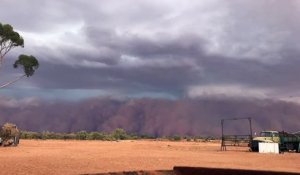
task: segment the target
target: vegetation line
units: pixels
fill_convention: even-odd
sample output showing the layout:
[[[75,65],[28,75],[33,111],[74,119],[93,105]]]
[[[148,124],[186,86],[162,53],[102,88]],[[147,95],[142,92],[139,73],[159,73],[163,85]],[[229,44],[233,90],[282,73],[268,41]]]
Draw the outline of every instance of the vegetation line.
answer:
[[[153,136],[145,134],[137,135],[139,134],[129,134],[124,130],[120,128],[116,129],[110,133],[98,132],[89,132],[83,131],[71,133],[59,133],[44,131],[46,132],[38,132],[22,131],[20,137],[22,139],[38,139],[45,140],[49,139],[68,140],[101,140],[106,141],[127,140],[131,140],[150,139],[164,139],[172,141],[179,141],[183,140],[190,141],[204,141],[213,140],[217,139],[213,137],[193,136],[181,136],[177,135],[158,137]]]

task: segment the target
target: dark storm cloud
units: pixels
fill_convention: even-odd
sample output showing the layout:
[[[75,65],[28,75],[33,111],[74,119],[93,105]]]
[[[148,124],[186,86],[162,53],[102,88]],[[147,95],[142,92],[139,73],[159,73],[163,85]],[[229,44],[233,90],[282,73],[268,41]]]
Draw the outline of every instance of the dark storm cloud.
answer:
[[[127,92],[134,92],[138,93],[142,91],[156,91],[160,92],[165,91],[174,95],[178,95],[178,93],[183,90],[185,84],[193,81],[191,77],[193,73],[188,66],[185,67],[181,66],[169,68],[144,67],[128,68],[100,68],[71,67],[63,65],[48,65],[48,66],[40,70],[39,75],[33,78],[37,86],[41,88],[66,89],[112,89]],[[173,94],[175,91],[177,94]]]
[[[175,60],[172,61],[176,62],[176,59],[183,59],[187,57],[191,57],[195,58],[203,55],[205,51],[203,50],[206,43],[203,39],[196,34],[190,33],[185,33],[179,36],[170,34],[166,31],[165,33],[159,33],[153,38],[149,38],[135,34],[128,34],[124,36],[118,36],[115,32],[110,30],[92,27],[87,27],[85,31],[89,42],[90,40],[95,47],[107,47],[121,54],[136,56],[142,59],[152,58],[153,59],[164,59],[173,56]]]
[[[85,7],[84,3],[72,1],[71,5],[67,3],[60,1],[48,1],[30,0],[18,1],[3,0],[1,3],[1,19],[0,17],[2,23],[8,23],[14,26],[18,30],[29,32],[45,33],[52,32],[59,28],[63,24],[70,24],[80,20],[81,14],[79,9],[75,6]]]
[[[0,10],[1,22],[10,23],[24,35],[26,43],[25,53],[31,53],[37,56],[41,62],[41,67],[37,74],[25,85],[37,88],[48,89],[89,89],[114,90],[124,94],[156,92],[179,97],[189,93],[191,87],[201,95],[203,91],[202,87],[233,87],[249,89],[253,88],[271,98],[278,92],[282,96],[292,95],[300,86],[298,79],[299,51],[299,37],[298,32],[300,28],[299,15],[299,3],[295,1],[264,0],[259,2],[247,1],[192,1],[188,2],[180,1],[141,1],[128,0],[120,2],[116,1],[46,1],[28,0],[20,2],[4,0],[1,4]],[[292,94],[284,94],[285,90]]]
[[[253,56],[260,60],[268,59],[268,61],[276,61],[276,59],[288,59],[287,55],[291,52],[299,50],[299,44],[297,44],[300,38],[297,34],[300,27],[299,18],[300,6],[299,1],[292,0],[288,1],[270,0],[264,0],[256,2],[250,1],[237,1],[227,1],[229,12],[227,16],[226,24],[223,28],[223,33],[220,37],[224,44],[219,47],[223,47],[222,51],[229,50],[236,53],[233,55],[238,57],[249,56]]]

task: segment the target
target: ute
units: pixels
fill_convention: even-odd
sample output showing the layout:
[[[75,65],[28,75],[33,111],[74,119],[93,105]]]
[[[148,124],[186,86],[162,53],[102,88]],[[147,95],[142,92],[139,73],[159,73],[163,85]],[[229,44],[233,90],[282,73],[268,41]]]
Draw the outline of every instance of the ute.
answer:
[[[298,133],[289,133],[282,131],[283,132],[273,131],[262,131],[260,134],[260,136],[256,137],[253,138],[250,144],[250,149],[255,152],[259,151],[259,146],[258,146],[260,142],[267,143],[278,143],[279,145],[279,149],[281,152],[286,151],[291,151],[300,152],[300,134]]]

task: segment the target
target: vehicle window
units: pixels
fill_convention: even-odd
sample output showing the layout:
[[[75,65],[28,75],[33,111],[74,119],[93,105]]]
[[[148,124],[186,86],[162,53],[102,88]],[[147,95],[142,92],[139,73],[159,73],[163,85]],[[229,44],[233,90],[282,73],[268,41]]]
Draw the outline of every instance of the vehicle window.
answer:
[[[261,137],[272,137],[272,134],[269,132],[262,132],[261,135]]]

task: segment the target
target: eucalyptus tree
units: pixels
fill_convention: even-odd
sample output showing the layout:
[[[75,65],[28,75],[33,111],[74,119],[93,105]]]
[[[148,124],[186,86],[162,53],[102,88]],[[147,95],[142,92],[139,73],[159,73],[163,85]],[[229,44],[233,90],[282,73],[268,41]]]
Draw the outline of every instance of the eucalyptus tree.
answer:
[[[24,40],[20,34],[14,30],[12,26],[8,24],[4,24],[0,23],[0,69],[3,65],[4,59],[7,54],[13,49],[19,47],[24,47]],[[6,87],[7,86],[23,78],[24,77],[29,77],[33,75],[38,67],[39,67],[39,63],[37,59],[33,56],[25,55],[21,54],[18,58],[13,65],[14,68],[22,68],[24,72],[22,75],[13,80],[0,84],[0,88]]]

